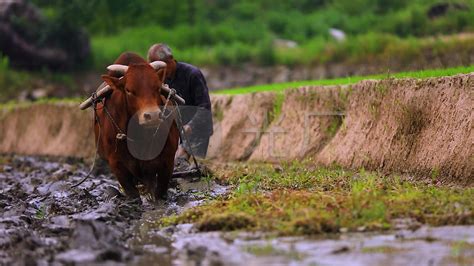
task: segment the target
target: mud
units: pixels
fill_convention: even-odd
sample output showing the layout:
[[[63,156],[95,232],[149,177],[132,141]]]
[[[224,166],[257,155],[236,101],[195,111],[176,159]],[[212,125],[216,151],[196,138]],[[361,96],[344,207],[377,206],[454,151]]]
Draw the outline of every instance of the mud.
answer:
[[[150,231],[147,239],[142,243],[165,243],[166,249],[172,249],[173,263],[177,265],[388,265],[472,265],[474,261],[474,226],[449,226],[433,228],[427,227],[422,227],[416,230],[402,229],[387,233],[344,233],[311,237],[274,237],[257,233],[223,233],[219,232],[197,233],[190,224],[186,224],[158,231]],[[165,249],[161,249],[153,245],[151,249],[156,255],[165,253]]]
[[[89,166],[78,159],[14,156],[0,156],[0,163],[0,265],[97,264],[133,264],[139,262],[149,247],[129,245],[129,240],[134,238],[136,231],[140,226],[142,217],[149,222],[153,222],[161,216],[178,212],[183,208],[197,204],[203,200],[226,192],[225,187],[205,182],[187,183],[179,179],[168,192],[168,201],[153,203],[144,200],[143,205],[112,193],[117,189],[117,181],[109,174],[101,174],[89,179],[75,189],[70,186],[82,179],[87,172]],[[148,213],[153,213],[155,220],[147,220]]]

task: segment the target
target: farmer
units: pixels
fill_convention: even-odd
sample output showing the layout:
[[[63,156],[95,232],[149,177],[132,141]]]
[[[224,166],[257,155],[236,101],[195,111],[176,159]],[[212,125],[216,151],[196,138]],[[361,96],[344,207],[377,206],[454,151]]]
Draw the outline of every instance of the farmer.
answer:
[[[159,60],[164,61],[167,65],[166,77],[165,82],[170,88],[174,88],[177,92],[186,102],[186,106],[180,106],[184,131],[186,136],[181,136],[180,144],[176,153],[175,158],[176,164],[179,169],[184,164],[189,165],[188,161],[192,152],[198,157],[205,158],[208,149],[209,139],[213,132],[213,128],[209,92],[204,76],[198,68],[192,65],[182,62],[177,62],[174,58],[171,50],[169,46],[163,43],[159,43],[151,46],[148,52],[148,61],[151,62]]]

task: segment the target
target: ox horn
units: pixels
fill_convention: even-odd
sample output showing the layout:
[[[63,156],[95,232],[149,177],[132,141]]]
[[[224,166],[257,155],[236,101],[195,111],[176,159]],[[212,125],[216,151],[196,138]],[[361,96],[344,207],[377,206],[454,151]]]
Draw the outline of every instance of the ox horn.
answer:
[[[107,70],[115,72],[117,72],[123,75],[127,72],[128,68],[128,66],[124,65],[116,64],[112,64],[114,65],[109,65],[107,68]]]
[[[150,65],[151,66],[156,70],[163,68],[164,68],[168,65],[165,62],[161,61],[153,61],[155,62],[151,62]]]
[[[95,98],[100,99],[104,97],[113,90],[112,88],[104,82],[103,82],[97,90]],[[127,71],[129,66],[117,64],[114,64],[107,67],[107,70],[121,73],[124,76]],[[162,61],[155,61],[150,63],[149,63],[152,68],[156,70],[167,67],[167,64]],[[83,102],[79,106],[82,111],[92,106],[94,98],[90,97]],[[179,103],[183,105],[185,104],[185,100],[178,95],[174,94],[171,97]],[[162,92],[167,96],[171,91],[167,84],[163,84],[162,88]]]
[[[112,89],[112,88],[104,82],[99,86],[99,87],[96,94],[96,99],[100,99],[104,97],[113,90]],[[90,97],[83,102],[79,106],[81,110],[84,110],[92,106],[93,102],[93,97]],[[180,104],[184,105],[185,104],[185,100],[177,94],[173,94],[172,97],[175,100]],[[163,84],[162,86],[162,90],[165,94],[165,96],[168,96],[171,91],[171,90],[167,84]]]

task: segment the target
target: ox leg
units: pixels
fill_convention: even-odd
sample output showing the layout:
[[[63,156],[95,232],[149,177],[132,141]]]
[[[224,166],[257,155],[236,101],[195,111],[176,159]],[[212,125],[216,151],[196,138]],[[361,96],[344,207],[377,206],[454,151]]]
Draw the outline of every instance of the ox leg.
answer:
[[[147,175],[143,180],[144,185],[146,189],[147,193],[149,193],[150,198],[149,199],[147,194],[147,199],[151,200],[151,201],[155,200],[156,197],[155,192],[156,192],[155,190],[157,183],[156,176],[152,174],[151,175]]]
[[[110,164],[111,166],[112,171],[117,178],[120,184],[129,198],[138,199],[140,198],[140,194],[133,181],[133,175],[120,163],[116,162]]]
[[[173,163],[170,164],[162,167],[158,170],[157,177],[157,184],[155,192],[155,199],[166,199],[167,197],[167,192],[169,185],[169,181],[171,178],[173,171]]]

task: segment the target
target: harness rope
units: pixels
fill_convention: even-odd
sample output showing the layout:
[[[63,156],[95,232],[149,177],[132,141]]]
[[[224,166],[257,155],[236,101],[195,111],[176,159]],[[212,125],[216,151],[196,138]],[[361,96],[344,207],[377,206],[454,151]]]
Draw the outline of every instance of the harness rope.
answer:
[[[89,171],[86,176],[77,183],[71,186],[71,188],[74,188],[80,185],[88,179],[92,173],[95,167],[95,165],[97,158],[99,146],[99,143],[101,135],[101,126],[100,121],[97,115],[97,104],[98,100],[95,91],[92,95],[93,106],[94,114],[94,118],[95,120],[98,124],[98,129],[99,131],[98,136],[96,142],[96,146],[94,158],[93,162]]]
[[[175,94],[176,92],[173,88],[168,95],[166,99],[165,103],[163,107],[163,109],[160,115],[160,119],[163,121],[167,120],[173,113],[173,111],[172,110],[168,116],[166,116],[163,114],[167,111],[167,106],[169,103],[171,96]],[[155,137],[158,132],[159,129],[161,125],[161,123],[159,123],[153,135],[153,139]],[[176,109],[178,107],[175,107],[175,111]],[[175,103],[176,105],[176,102]]]
[[[175,108],[177,109],[178,118],[177,123],[180,130],[181,135],[182,139],[184,135],[184,139],[187,144],[188,144],[189,152],[192,158],[195,165],[196,170],[200,173],[201,171],[196,158],[192,149],[191,143],[190,142],[184,129],[184,127],[182,124],[182,117],[179,108]]]
[[[105,112],[109,118],[109,119],[117,131],[118,133],[116,135],[116,139],[121,140],[128,138],[126,134],[122,131],[109,112],[107,106],[106,108],[105,103],[103,108]],[[129,140],[131,140],[130,138]]]

